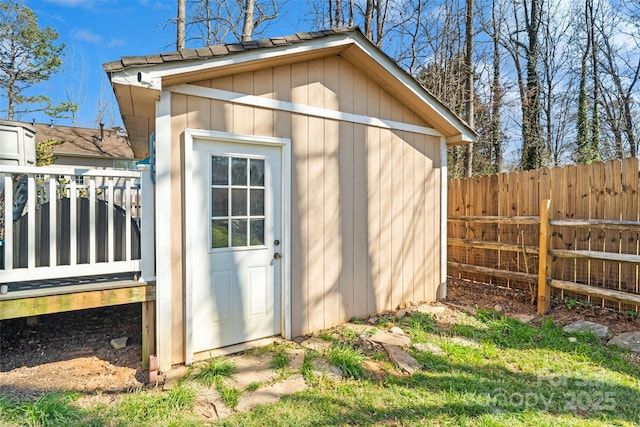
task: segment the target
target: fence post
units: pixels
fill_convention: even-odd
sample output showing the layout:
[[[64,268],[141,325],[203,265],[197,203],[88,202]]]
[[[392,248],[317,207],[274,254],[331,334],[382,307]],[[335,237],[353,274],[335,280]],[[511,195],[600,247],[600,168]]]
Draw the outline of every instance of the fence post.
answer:
[[[550,241],[549,213],[551,208],[551,200],[546,199],[541,202],[540,209],[540,224],[539,247],[538,291],[538,295],[537,308],[538,314],[544,314],[550,309],[550,288],[547,283],[549,275],[549,259],[548,252]]]
[[[141,206],[140,237],[141,258],[140,262],[141,272],[140,282],[151,282],[155,281],[155,209],[154,196],[155,190],[151,175],[152,173],[150,165],[140,163],[137,167],[141,174],[139,199]]]

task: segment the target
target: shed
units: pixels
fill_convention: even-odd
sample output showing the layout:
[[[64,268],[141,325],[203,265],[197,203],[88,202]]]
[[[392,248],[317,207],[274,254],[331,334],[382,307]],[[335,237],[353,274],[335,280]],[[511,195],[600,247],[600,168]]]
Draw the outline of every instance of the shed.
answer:
[[[151,153],[155,166],[157,356],[161,371],[176,363],[190,363],[212,349],[272,336],[295,337],[394,308],[404,303],[435,300],[446,295],[446,147],[474,141],[475,132],[363,36],[357,28],[330,30],[149,56],[125,57],[103,66],[110,78],[136,158]]]

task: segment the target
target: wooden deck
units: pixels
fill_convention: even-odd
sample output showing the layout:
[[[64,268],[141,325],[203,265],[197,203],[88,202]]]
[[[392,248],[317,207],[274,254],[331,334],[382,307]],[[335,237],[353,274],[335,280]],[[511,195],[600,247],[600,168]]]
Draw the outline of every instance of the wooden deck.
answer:
[[[149,355],[155,353],[155,283],[143,283],[120,276],[111,276],[80,277],[71,279],[16,283],[7,284],[8,292],[0,297],[0,320],[29,317],[78,310],[133,303],[142,303],[142,360],[144,368],[148,366]]]

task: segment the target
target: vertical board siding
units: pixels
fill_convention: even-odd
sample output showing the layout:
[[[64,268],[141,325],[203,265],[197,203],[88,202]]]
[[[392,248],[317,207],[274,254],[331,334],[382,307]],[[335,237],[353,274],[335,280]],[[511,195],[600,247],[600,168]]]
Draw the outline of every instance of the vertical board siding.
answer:
[[[353,317],[363,317],[415,301],[433,300],[439,282],[440,142],[438,138],[279,111],[232,104],[190,96],[175,95],[173,103],[173,140],[177,142],[184,127],[215,130],[244,134],[290,138],[292,142],[291,282],[292,334],[297,336],[342,323]],[[338,56],[198,82],[204,86],[374,117],[426,126],[417,116],[350,63]],[[181,282],[174,281],[174,287],[182,288]]]
[[[640,221],[639,175],[640,171],[639,160],[634,158],[583,165],[573,165],[560,168],[544,168],[539,170],[501,174],[496,177],[480,177],[450,180],[448,186],[449,190],[448,217],[470,215],[492,215],[492,206],[497,206],[497,216],[538,216],[541,199],[552,199],[552,219],[599,219]],[[572,281],[598,287],[640,294],[640,274],[638,267],[628,264],[592,260],[557,258],[552,260],[551,278]],[[637,231],[621,231],[596,228],[582,228],[553,226],[550,246],[558,249],[599,251],[635,255],[640,254],[640,237]],[[496,229],[497,239],[489,238],[485,240],[523,244],[537,248],[538,227],[527,225],[516,226],[505,224]],[[451,246],[448,260],[491,267],[495,257],[490,250],[473,249]],[[510,251],[502,251],[497,253],[499,269],[534,272],[538,265],[532,257]],[[453,220],[449,225],[449,237],[483,239],[478,230],[488,230]],[[594,304],[618,309],[637,308],[593,297],[589,300]],[[480,275],[455,271],[458,276],[478,280]],[[572,293],[557,291],[559,297],[586,298]],[[504,284],[504,279],[487,278],[488,281]],[[510,282],[517,287],[528,289],[528,285]]]

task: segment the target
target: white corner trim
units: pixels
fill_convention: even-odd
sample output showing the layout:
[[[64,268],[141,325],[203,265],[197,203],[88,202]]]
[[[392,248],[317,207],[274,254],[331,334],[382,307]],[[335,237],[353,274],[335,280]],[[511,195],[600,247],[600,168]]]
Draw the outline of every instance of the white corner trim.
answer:
[[[190,213],[192,210],[190,208],[191,198],[189,194],[185,194],[185,216],[184,218],[185,224],[184,228],[185,232],[185,267],[184,310],[184,356],[186,365],[192,364],[194,355],[193,346],[193,331],[194,327],[193,322],[193,275],[191,262],[193,255],[193,244],[194,222]],[[191,132],[184,131],[184,169],[183,176],[185,189],[193,188],[193,137]]]
[[[448,204],[448,182],[447,159],[447,143],[444,137],[440,141],[440,176],[441,182],[440,195],[441,193],[440,202],[440,275],[440,290],[438,298],[444,300],[447,296],[447,226]]]
[[[394,130],[411,132],[419,134],[440,137],[444,135],[432,128],[390,120],[382,119],[323,108],[263,97],[188,84],[180,84],[165,89],[174,93],[211,99],[243,105],[270,109],[316,117],[341,121]]]
[[[172,329],[172,308],[171,293],[172,289],[171,236],[172,223],[171,218],[171,181],[170,177],[171,169],[171,96],[169,92],[163,91],[156,107],[156,141],[155,145],[156,155],[156,209],[155,213],[156,223],[156,332],[156,349],[160,371],[166,372],[171,369]]]

